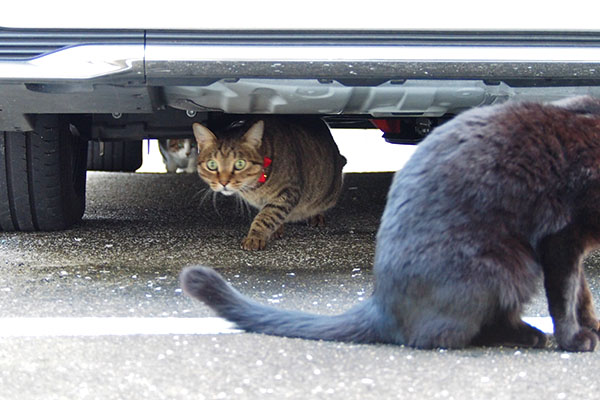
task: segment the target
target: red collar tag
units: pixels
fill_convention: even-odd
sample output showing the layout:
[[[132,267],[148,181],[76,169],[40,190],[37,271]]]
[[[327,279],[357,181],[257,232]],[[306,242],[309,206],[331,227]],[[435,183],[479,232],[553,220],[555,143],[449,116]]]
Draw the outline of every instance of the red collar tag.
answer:
[[[259,183],[263,183],[266,182],[267,175],[265,173],[265,169],[271,165],[272,161],[273,160],[267,157],[264,157],[263,162],[263,170],[261,175],[258,180]]]

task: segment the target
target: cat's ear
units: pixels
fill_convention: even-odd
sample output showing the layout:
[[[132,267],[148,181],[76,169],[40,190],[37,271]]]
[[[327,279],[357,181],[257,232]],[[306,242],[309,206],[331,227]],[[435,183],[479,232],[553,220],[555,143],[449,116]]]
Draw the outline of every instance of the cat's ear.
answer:
[[[193,131],[199,148],[203,148],[210,144],[216,143],[217,139],[215,135],[206,127],[198,123],[194,123],[192,127],[193,127]]]
[[[261,120],[252,125],[248,131],[243,135],[243,140],[247,143],[255,148],[259,148],[261,146],[264,129],[264,122]]]

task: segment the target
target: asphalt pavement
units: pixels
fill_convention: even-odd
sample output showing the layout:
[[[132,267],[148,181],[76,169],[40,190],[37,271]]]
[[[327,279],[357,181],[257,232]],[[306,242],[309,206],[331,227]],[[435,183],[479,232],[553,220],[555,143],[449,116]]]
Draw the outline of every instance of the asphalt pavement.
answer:
[[[211,196],[196,175],[97,173],[89,173],[87,208],[83,223],[68,231],[48,233],[0,233],[0,399],[384,399],[598,399],[595,371],[600,353],[578,354],[561,352],[553,345],[541,350],[510,348],[470,348],[463,350],[417,350],[400,346],[343,344],[283,338],[235,332],[215,318],[209,309],[183,295],[177,276],[184,265],[201,264],[215,267],[241,291],[259,301],[282,307],[329,314],[338,313],[367,297],[372,289],[371,271],[376,233],[392,174],[347,174],[340,204],[327,215],[327,226],[319,229],[302,224],[287,225],[284,238],[271,242],[264,252],[246,252],[239,248],[254,213],[233,199]],[[591,288],[598,303],[600,259],[594,254],[586,262]],[[527,317],[547,317],[547,305],[541,293],[526,310]]]

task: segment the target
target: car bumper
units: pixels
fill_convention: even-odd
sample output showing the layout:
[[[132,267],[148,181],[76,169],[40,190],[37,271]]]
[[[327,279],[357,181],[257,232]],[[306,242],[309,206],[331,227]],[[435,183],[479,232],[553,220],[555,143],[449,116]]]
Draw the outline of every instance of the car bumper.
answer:
[[[412,32],[290,32],[102,31],[0,30],[0,129],[28,130],[27,113],[148,113],[166,107],[197,111],[219,111],[241,113],[365,114],[375,116],[419,115],[434,116],[459,112],[467,108],[519,96],[552,100],[568,94],[597,94],[600,83],[600,33]]]

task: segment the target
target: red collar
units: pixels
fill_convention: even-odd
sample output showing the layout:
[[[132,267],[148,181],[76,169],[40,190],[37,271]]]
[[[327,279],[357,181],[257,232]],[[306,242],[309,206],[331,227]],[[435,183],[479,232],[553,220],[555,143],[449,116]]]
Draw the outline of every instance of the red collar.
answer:
[[[262,173],[258,180],[259,183],[265,183],[266,179],[267,179],[266,170],[271,164],[273,160],[267,157],[264,157],[263,162],[263,166]]]

